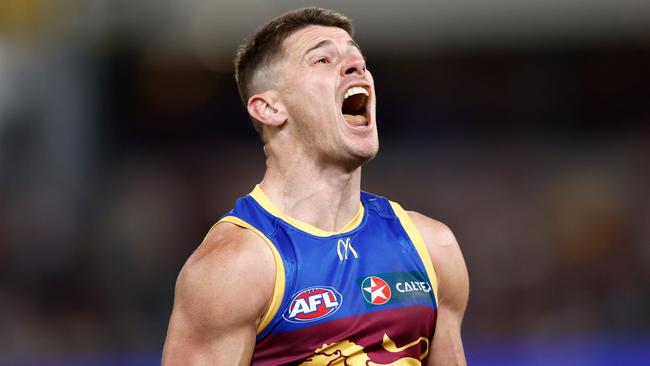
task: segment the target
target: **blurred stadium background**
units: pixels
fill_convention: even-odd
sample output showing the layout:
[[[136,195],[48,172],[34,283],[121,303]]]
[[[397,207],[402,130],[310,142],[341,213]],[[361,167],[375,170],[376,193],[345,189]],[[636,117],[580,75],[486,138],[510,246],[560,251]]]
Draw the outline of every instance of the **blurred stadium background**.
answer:
[[[464,252],[471,278],[471,298],[463,330],[470,365],[587,365],[650,364],[650,66],[650,2],[642,0],[442,1],[330,1],[315,4],[343,11],[356,21],[357,36],[377,81],[381,152],[365,169],[363,187],[446,222],[454,230]],[[0,4],[0,365],[158,365],[171,307],[175,275],[214,221],[260,180],[264,165],[262,151],[235,89],[231,64],[235,47],[262,22],[291,8],[314,4],[300,1],[256,1],[2,0]]]

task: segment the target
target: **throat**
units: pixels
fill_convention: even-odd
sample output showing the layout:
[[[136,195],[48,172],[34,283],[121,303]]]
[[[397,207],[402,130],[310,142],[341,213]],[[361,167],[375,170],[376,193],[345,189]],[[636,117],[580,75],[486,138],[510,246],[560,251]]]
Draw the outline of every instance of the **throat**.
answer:
[[[360,212],[360,170],[348,175],[345,183],[339,178],[337,183],[326,177],[317,177],[310,174],[311,180],[305,176],[288,180],[285,176],[280,180],[276,180],[267,174],[256,190],[263,197],[262,201],[272,207],[268,211],[281,217],[299,227],[311,227],[312,231],[319,232],[324,235],[330,235],[335,232],[354,226],[351,222],[358,224]]]

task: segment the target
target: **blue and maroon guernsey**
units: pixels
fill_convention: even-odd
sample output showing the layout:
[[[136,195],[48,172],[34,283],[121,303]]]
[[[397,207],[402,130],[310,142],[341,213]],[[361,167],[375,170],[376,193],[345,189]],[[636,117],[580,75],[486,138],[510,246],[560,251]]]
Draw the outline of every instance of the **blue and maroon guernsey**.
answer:
[[[437,309],[437,279],[423,241],[407,214],[398,204],[362,191],[359,213],[339,232],[327,232],[282,214],[256,185],[254,191],[237,201],[234,209],[221,219],[249,229],[258,234],[271,247],[276,263],[276,284],[270,308],[260,324],[251,365],[419,365],[427,358],[435,328]]]

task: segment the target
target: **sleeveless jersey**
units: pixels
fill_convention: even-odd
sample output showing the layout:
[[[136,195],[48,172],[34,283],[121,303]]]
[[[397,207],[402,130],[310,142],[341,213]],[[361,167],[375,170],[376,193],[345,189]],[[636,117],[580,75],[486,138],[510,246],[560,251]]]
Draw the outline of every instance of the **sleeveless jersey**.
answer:
[[[275,207],[258,186],[250,194],[239,199],[233,209],[218,222],[229,222],[253,231],[265,241],[273,253],[276,264],[275,288],[270,307],[258,327],[252,365],[421,365],[428,356],[437,317],[437,279],[423,240],[407,214],[398,204],[362,191],[359,213],[339,232],[327,232],[285,215]]]

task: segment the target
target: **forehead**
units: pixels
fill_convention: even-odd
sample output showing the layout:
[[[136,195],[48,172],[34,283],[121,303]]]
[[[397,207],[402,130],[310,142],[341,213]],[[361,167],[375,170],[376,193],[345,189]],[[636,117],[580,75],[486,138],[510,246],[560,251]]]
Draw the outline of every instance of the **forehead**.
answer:
[[[284,40],[283,47],[286,52],[291,53],[297,52],[301,54],[315,45],[322,41],[329,40],[336,44],[346,44],[353,39],[346,31],[340,28],[316,25],[310,25],[293,33]]]

